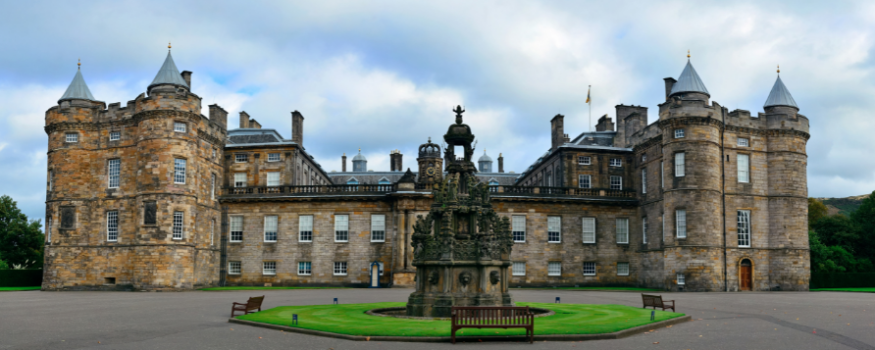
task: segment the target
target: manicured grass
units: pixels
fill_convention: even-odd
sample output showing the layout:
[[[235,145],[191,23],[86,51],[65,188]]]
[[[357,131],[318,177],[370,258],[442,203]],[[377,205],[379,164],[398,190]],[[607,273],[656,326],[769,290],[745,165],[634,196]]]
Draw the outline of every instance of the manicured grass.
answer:
[[[28,287],[0,287],[0,291],[24,291],[35,290],[39,290],[42,288],[39,286],[32,286]]]
[[[206,291],[221,291],[244,290],[272,290],[295,289],[335,289],[346,288],[344,287],[310,287],[302,286],[304,287],[290,286],[286,287],[282,286],[273,287],[255,286],[231,286],[227,287],[219,287],[203,288],[199,290]]]
[[[597,291],[630,291],[653,292],[661,292],[664,290],[658,289],[643,288],[631,287],[559,287],[555,288],[518,288],[521,289],[527,289],[550,290],[574,290]],[[514,288],[510,290],[518,289]]]
[[[352,304],[277,307],[257,313],[239,316],[238,319],[352,335],[377,336],[450,336],[450,320],[419,320],[365,315],[365,311],[377,308],[406,306],[404,302],[386,302],[384,303]],[[651,323],[650,318],[651,310],[619,305],[559,304],[519,302],[517,306],[530,306],[555,310],[555,315],[535,318],[535,333],[540,335],[549,334],[589,334],[608,333]],[[462,329],[456,335],[525,335],[524,329]],[[680,313],[656,311],[656,321],[661,321],[685,315]],[[298,314],[298,325],[291,325],[292,314]]]
[[[823,288],[819,289],[811,289],[811,291],[831,291],[852,292],[866,292],[875,293],[875,288]]]

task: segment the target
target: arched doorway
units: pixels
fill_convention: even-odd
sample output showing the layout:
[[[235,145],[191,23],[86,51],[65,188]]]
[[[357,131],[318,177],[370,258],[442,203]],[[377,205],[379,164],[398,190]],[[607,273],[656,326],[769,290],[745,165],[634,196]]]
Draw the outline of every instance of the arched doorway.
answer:
[[[746,291],[752,290],[752,262],[748,259],[742,259],[740,266],[740,290],[748,290]]]

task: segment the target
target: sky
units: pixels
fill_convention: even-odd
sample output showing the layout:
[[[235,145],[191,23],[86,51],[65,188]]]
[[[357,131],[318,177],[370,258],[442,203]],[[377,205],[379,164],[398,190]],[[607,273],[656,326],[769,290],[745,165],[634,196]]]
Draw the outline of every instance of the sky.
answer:
[[[0,195],[10,195],[29,218],[44,218],[47,140],[43,127],[45,111],[56,104],[75,74],[77,58],[82,60],[82,73],[96,100],[123,104],[144,92],[163,62],[169,41],[178,69],[193,71],[192,91],[203,98],[204,115],[209,104],[217,103],[229,112],[229,126],[236,127],[240,110],[291,139],[291,111],[298,110],[304,115],[304,146],[327,171],[341,170],[341,154],[354,155],[358,149],[368,158],[368,169],[389,170],[389,152],[398,148],[404,156],[404,167],[415,168],[416,148],[430,137],[438,141],[454,120],[453,105],[466,107],[465,119],[478,139],[478,156],[484,150],[494,158],[503,153],[506,171],[522,172],[550,147],[550,119],[557,114],[565,114],[565,132],[573,137],[589,128],[589,107],[585,102],[588,85],[592,85],[592,121],[605,114],[613,118],[616,104],[648,106],[650,124],[657,119],[657,105],[665,101],[663,77],[679,77],[691,50],[691,60],[714,100],[727,108],[760,112],[781,66],[781,77],[809,122],[811,138],[807,144],[809,197],[843,197],[875,191],[875,160],[872,156],[875,102],[874,58],[875,3],[868,1],[507,1],[319,1],[151,1],[5,2],[0,17],[0,159]]]

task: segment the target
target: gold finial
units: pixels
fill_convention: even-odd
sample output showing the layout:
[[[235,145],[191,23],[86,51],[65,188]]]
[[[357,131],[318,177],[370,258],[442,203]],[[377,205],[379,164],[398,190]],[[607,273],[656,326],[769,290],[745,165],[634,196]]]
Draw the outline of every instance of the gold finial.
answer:
[[[346,156],[344,151],[343,156],[345,157]]]
[[[81,68],[81,59],[77,59],[78,63],[77,61],[77,66],[80,70]]]
[[[358,152],[360,153],[361,152],[361,148],[358,148]]]
[[[691,56],[690,53],[690,50],[688,50],[687,56],[688,60]]]
[[[780,65],[777,65],[777,73],[780,73]]]

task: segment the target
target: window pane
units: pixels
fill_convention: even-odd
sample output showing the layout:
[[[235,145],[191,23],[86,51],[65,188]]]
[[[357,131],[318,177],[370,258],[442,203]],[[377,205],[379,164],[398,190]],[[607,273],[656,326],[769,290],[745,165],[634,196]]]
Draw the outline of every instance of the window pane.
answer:
[[[234,176],[234,187],[246,187],[247,185],[247,174],[245,173],[235,173]]]
[[[299,242],[311,242],[313,237],[313,216],[299,216]]]
[[[686,223],[685,210],[676,210],[676,220],[677,238],[686,238]]]
[[[267,175],[267,186],[279,186],[280,184],[280,173],[278,172],[268,172]]]
[[[646,244],[648,242],[647,239],[647,218],[645,217],[643,218],[642,219],[642,243]]]
[[[275,275],[276,273],[276,262],[263,262],[263,274],[266,275]]]
[[[675,129],[674,132],[674,137],[677,138],[683,138],[684,136],[684,129]]]
[[[750,215],[750,211],[745,210],[741,210],[737,212],[737,217],[738,247],[751,247],[751,230]]]
[[[298,275],[311,275],[312,272],[311,267],[312,267],[311,262],[299,262],[298,265]]]
[[[385,215],[371,215],[371,242],[381,242],[385,241]]]
[[[115,141],[120,139],[120,132],[116,132],[118,131],[114,132],[110,132],[110,141]]]
[[[675,276],[677,276],[677,284],[680,285],[684,285],[685,283],[685,277],[683,273],[679,273]]]
[[[68,133],[64,136],[66,137],[66,142],[78,142],[78,134],[76,133]]]
[[[583,243],[595,243],[596,239],[596,227],[595,218],[589,217],[583,217],[582,220]]]
[[[264,242],[273,242],[277,241],[277,230],[278,216],[265,216],[264,227]]]
[[[118,237],[118,211],[108,211],[107,214],[107,241],[117,241]]]
[[[515,276],[525,276],[525,272],[526,266],[525,262],[513,262],[512,269],[512,275]]]
[[[677,177],[681,177],[685,176],[685,153],[676,153],[675,156],[675,176]]]
[[[241,272],[241,262],[237,261],[231,261],[230,263],[229,261],[228,273],[232,275],[239,275]]]
[[[512,216],[512,233],[514,242],[526,242],[526,216]]]
[[[173,215],[173,239],[183,239],[183,217],[184,213],[179,211],[175,211]]]
[[[641,183],[642,193],[646,193],[647,192],[646,185],[646,169],[642,169],[641,172]]]
[[[108,169],[109,185],[108,183],[109,188],[119,188],[120,166],[120,159],[110,159],[108,162]]]
[[[273,162],[280,161],[280,154],[278,153],[272,153],[268,154],[268,160],[269,162]]]
[[[596,275],[596,263],[594,262],[584,262],[583,265],[583,275],[586,276],[592,276]]]
[[[738,178],[738,182],[744,183],[748,183],[750,181],[749,174],[749,155],[745,154],[738,154],[737,157]]]
[[[617,263],[617,274],[620,276],[628,276],[629,274],[629,263],[627,262],[621,262]]]
[[[230,242],[241,242],[243,237],[243,216],[230,216]]]
[[[346,275],[347,273],[347,262],[335,262],[334,265],[334,275]]]
[[[745,138],[738,138],[738,146],[742,147],[746,147],[749,146],[749,139]]]
[[[561,262],[548,262],[548,276],[561,276]]]
[[[591,179],[591,175],[580,175],[579,178],[579,187],[582,188],[587,189],[592,188]]]
[[[610,189],[615,190],[621,190],[622,188],[622,177],[618,176],[611,176],[610,179]]]
[[[178,184],[185,184],[186,172],[186,159],[174,159],[174,182]]]
[[[248,154],[244,154],[235,154],[235,162],[240,163],[247,162],[248,160]]]
[[[616,219],[616,233],[617,243],[622,244],[629,244],[628,235],[628,219],[622,218],[624,219]]]
[[[174,131],[177,132],[185,132],[186,130],[186,124],[181,122],[175,122],[174,125]]]
[[[553,243],[561,243],[561,217],[555,216],[549,216],[548,219],[548,242]]]
[[[348,236],[348,215],[335,215],[335,242],[347,242],[349,237]]]

